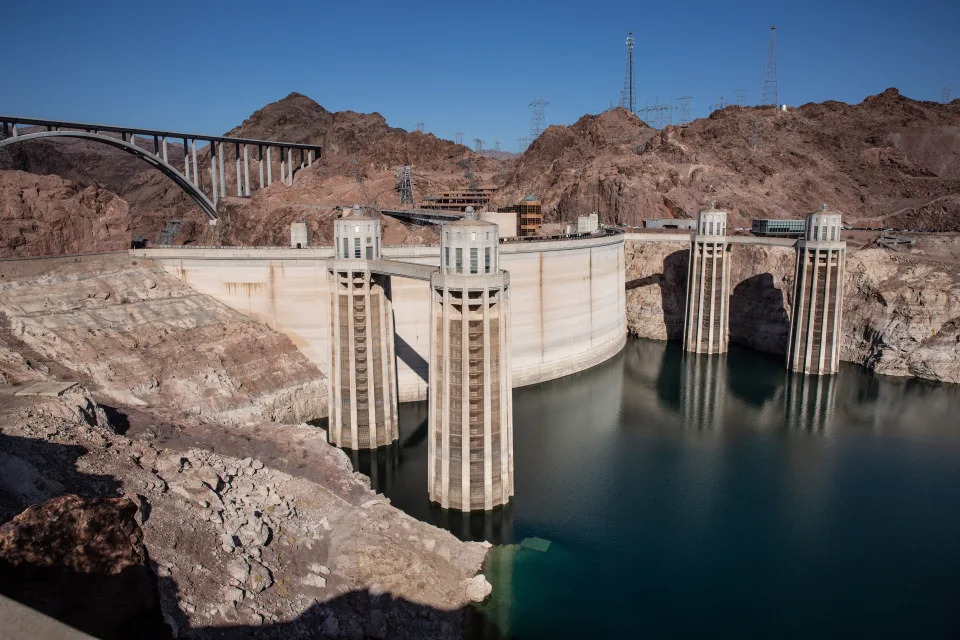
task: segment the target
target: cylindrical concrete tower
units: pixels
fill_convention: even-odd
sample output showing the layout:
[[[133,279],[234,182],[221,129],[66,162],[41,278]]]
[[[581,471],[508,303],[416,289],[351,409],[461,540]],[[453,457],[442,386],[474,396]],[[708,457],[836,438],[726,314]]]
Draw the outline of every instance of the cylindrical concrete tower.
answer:
[[[722,353],[727,351],[729,332],[729,292],[730,246],[726,240],[726,212],[717,209],[711,208],[699,213],[696,231],[691,236],[690,255],[688,271],[684,332],[684,351],[700,353]]]
[[[464,511],[489,510],[508,502],[513,493],[512,383],[509,351],[509,275],[498,268],[498,226],[474,219],[469,210],[465,219],[442,226],[441,232],[441,269],[431,280],[432,301],[429,385],[429,405],[428,490],[430,499],[442,507]]]
[[[329,387],[329,441],[336,446],[355,450],[372,449],[398,441],[397,398],[393,320],[390,277],[371,273],[369,260],[380,260],[381,225],[379,219],[361,216],[356,207],[353,214],[334,221],[335,258],[329,262],[328,277],[330,296],[331,337]]]
[[[788,370],[808,374],[833,374],[838,369],[845,262],[845,242],[840,240],[841,228],[841,214],[826,211],[826,204],[822,209],[807,216],[804,238],[797,243],[797,254],[791,323],[786,361]]]

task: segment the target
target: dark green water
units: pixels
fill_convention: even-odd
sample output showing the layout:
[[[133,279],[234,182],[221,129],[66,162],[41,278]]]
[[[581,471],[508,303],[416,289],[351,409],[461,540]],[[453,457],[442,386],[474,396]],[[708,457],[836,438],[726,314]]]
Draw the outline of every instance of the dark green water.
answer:
[[[426,403],[401,406],[401,445],[358,460],[361,468],[398,507],[421,519],[442,525],[464,539],[487,539],[498,543],[485,571],[495,588],[475,636],[524,638],[611,637],[753,638],[810,637],[956,638],[960,636],[960,386],[874,376],[851,364],[829,379],[787,375],[779,360],[738,347],[723,357],[685,357],[677,345],[631,339],[621,355],[590,371],[514,392],[516,498],[508,508],[470,518],[431,507],[426,496]],[[553,543],[546,554],[508,544],[536,535]]]

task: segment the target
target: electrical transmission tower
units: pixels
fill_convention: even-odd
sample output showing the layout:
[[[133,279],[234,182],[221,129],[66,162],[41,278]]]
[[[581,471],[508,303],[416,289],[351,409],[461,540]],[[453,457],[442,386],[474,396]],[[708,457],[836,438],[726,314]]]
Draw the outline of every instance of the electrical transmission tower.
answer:
[[[475,138],[473,141],[475,145],[475,152],[480,153],[483,151],[483,146],[484,140],[483,140],[479,138]]]
[[[545,108],[549,103],[541,96],[530,102],[528,106],[531,110],[531,125],[530,134],[531,140],[536,140],[544,130],[545,120]]]
[[[742,88],[738,88],[740,89],[735,89],[735,97],[736,95],[735,103],[740,106],[745,106],[745,98],[746,90]]]
[[[461,145],[463,144],[463,138],[464,132],[455,132],[455,140],[456,144]]]
[[[425,123],[421,121],[416,124],[416,129],[421,133],[425,132],[424,131]]]
[[[690,101],[692,100],[692,96],[682,96],[678,98],[679,106],[679,121],[682,123],[690,121]]]
[[[518,137],[517,141],[518,143],[518,152],[523,153],[526,149],[529,143],[528,138],[526,137]]]
[[[400,195],[401,204],[414,204],[414,194],[410,166],[400,166],[395,168],[395,189]]]
[[[765,76],[763,86],[761,104],[765,106],[773,105],[775,108],[778,104],[777,63],[776,38],[776,27],[771,25]]]
[[[628,110],[632,113],[635,113],[636,107],[636,95],[634,77],[634,58],[633,54],[635,41],[631,30],[628,34],[626,41],[627,52],[626,55],[626,64],[623,88],[622,87],[619,106]]]
[[[944,86],[942,89],[941,98],[941,102],[945,104],[950,103],[951,101],[952,88],[948,86]]]

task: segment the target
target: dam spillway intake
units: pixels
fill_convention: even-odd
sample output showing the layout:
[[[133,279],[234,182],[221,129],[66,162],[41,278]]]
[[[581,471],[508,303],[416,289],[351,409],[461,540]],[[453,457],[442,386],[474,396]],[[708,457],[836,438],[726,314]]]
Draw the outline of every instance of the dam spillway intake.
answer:
[[[371,273],[371,262],[380,258],[381,224],[378,219],[360,216],[356,209],[354,214],[334,221],[335,258],[329,262],[328,272],[330,299],[330,373],[328,382],[329,410],[329,441],[336,446],[355,450],[375,448],[392,444],[399,439],[393,319],[390,276]]]
[[[684,350],[688,352],[710,354],[723,353],[727,351],[729,336],[729,299],[730,247],[726,235],[727,225],[726,212],[712,208],[699,212],[695,233],[691,234],[684,325]]]
[[[430,500],[443,507],[464,511],[489,510],[507,503],[513,494],[512,381],[510,359],[510,298],[509,275],[499,268],[498,225],[474,219],[469,210],[465,219],[442,226],[441,232],[441,266],[431,279],[430,389],[429,398],[428,492]]]
[[[841,216],[837,213],[827,212],[825,204],[822,210],[807,215],[804,237],[797,244],[795,278],[788,348],[786,355],[786,365],[789,370],[805,374],[832,374],[838,371],[846,243],[841,240]]]

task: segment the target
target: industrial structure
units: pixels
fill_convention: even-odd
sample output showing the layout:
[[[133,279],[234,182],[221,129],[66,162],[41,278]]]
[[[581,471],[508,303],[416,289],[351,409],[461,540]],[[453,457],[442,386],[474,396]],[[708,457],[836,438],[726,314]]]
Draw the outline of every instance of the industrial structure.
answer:
[[[64,138],[84,139],[119,148],[141,158],[167,175],[197,203],[213,224],[217,219],[217,204],[227,197],[229,176],[225,170],[225,158],[232,150],[235,163],[236,197],[250,197],[252,190],[271,185],[273,181],[273,149],[279,149],[279,181],[292,186],[294,173],[311,165],[321,157],[322,147],[318,145],[280,142],[222,136],[213,136],[158,130],[0,115],[0,125],[4,139],[0,140],[0,148],[31,141]],[[198,144],[207,143],[210,164],[207,185],[202,180],[204,171],[198,161]],[[168,140],[182,142],[182,170],[175,166],[170,156]],[[258,186],[251,184],[249,147],[255,148],[259,175]],[[20,126],[37,127],[41,131],[20,132]]]
[[[655,229],[692,230],[696,228],[697,223],[697,219],[677,218],[669,218],[665,219],[643,219],[643,227],[646,229]]]
[[[635,41],[631,30],[626,38],[626,63],[623,87],[621,93],[619,106],[626,109],[632,113],[636,113],[636,91],[634,77],[634,47]]]
[[[506,504],[513,494],[512,390],[509,350],[510,331],[509,276],[499,266],[497,226],[474,218],[471,210],[464,219],[441,227],[441,268],[431,279],[430,382],[428,430],[428,491],[430,499],[444,507],[464,511],[487,510]]]
[[[537,230],[541,228],[543,224],[542,205],[539,199],[532,193],[527,196],[519,203],[499,208],[498,211],[504,213],[511,212],[516,214],[517,218],[517,222],[516,235],[522,237],[535,235]]]
[[[786,363],[789,370],[806,374],[833,374],[838,368],[841,329],[842,296],[846,243],[841,240],[841,214],[826,211],[824,204],[822,210],[807,215],[805,237],[797,243],[797,250],[792,312]]]
[[[687,284],[683,342],[685,351],[710,354],[727,352],[729,333],[729,299],[730,247],[726,238],[727,223],[725,211],[719,210],[712,208],[699,212],[696,231],[691,234]]]
[[[778,107],[778,102],[777,56],[776,35],[776,27],[771,25],[764,81],[762,91],[761,105]]]
[[[399,194],[400,198],[401,204],[405,204],[414,205],[414,196],[413,183],[411,175],[411,168],[409,165],[401,166],[395,168],[395,191]]]
[[[468,207],[472,208],[477,211],[487,208],[493,195],[496,191],[496,187],[478,187],[457,191],[444,192],[437,196],[429,196],[424,198],[421,208],[425,210],[449,211],[465,213]]]
[[[751,222],[751,233],[758,236],[767,236],[794,237],[799,238],[803,236],[806,225],[805,220],[799,219],[753,219]]]
[[[390,276],[371,272],[372,262],[381,258],[381,225],[379,219],[362,216],[357,206],[353,214],[334,221],[334,259],[328,263],[330,302],[330,366],[328,383],[329,441],[337,446],[354,450],[371,449],[391,444],[398,439],[398,401],[396,383],[393,315],[390,297]]]
[[[535,141],[543,131],[545,127],[545,110],[548,103],[542,95],[530,102],[528,106],[531,110],[531,117],[530,140]]]

